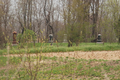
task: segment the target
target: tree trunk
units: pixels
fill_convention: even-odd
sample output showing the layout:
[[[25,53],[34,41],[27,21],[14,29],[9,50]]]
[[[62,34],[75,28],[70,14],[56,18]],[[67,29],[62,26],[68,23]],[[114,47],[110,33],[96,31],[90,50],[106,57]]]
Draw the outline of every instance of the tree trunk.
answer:
[[[72,47],[72,44],[69,40],[68,43],[68,47]]]
[[[120,43],[120,38],[119,36],[118,43],[119,45]]]
[[[0,28],[0,49],[3,49],[5,47],[4,45],[5,41],[4,43],[5,40],[4,35],[3,36],[1,25]]]

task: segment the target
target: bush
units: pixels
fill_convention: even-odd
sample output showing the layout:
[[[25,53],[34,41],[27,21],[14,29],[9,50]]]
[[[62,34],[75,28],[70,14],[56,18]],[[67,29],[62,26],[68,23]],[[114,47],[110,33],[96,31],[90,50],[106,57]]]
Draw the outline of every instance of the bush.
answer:
[[[19,33],[17,37],[17,41],[20,43],[20,47],[23,47],[23,44],[28,42],[32,42],[32,41],[36,40],[36,36],[34,31],[27,29],[26,28],[23,34]]]

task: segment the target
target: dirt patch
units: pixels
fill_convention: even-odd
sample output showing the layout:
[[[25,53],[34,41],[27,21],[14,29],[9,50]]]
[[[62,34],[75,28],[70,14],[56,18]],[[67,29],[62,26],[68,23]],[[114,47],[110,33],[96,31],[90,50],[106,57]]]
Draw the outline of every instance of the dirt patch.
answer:
[[[80,58],[84,59],[88,59],[86,60],[91,59],[95,59],[99,60],[97,59],[111,60],[119,60],[120,58],[120,51],[95,51],[87,52],[79,51],[76,51],[72,52],[66,52],[52,53],[45,53],[41,54],[44,56],[51,57],[57,56],[58,57],[72,57],[82,59]]]
[[[79,51],[76,51],[72,52],[59,52],[49,53],[45,53],[39,54],[39,56],[42,55],[42,56],[51,57],[55,57],[53,56],[60,57],[72,57],[80,59],[88,59],[86,60],[91,59],[95,59],[99,60],[97,59],[111,60],[120,60],[120,51],[93,51],[87,52]],[[21,55],[16,54],[14,55],[10,55],[8,56],[16,57],[20,57]],[[36,54],[30,54],[30,56],[36,56]],[[7,56],[6,54],[5,56]]]
[[[7,70],[12,69],[16,66],[12,65],[7,65],[3,67],[0,67],[0,70],[5,70],[3,69]]]

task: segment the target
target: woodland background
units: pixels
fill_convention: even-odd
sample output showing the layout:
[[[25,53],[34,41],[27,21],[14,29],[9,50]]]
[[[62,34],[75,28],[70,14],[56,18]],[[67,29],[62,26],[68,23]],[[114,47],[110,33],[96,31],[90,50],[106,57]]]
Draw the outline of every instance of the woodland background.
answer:
[[[53,33],[53,39],[54,41],[63,42],[64,34],[67,34],[67,40],[70,45],[71,41],[73,43],[79,44],[81,42],[90,42],[97,37],[98,33],[102,35],[102,41],[111,43],[114,42],[120,42],[120,1],[118,0],[0,0],[0,47],[2,48],[6,46],[8,42],[12,43],[13,35],[13,31],[16,31],[19,36],[19,34],[23,35],[26,30],[30,30],[36,37],[37,42],[41,42],[41,40],[43,40],[48,43],[49,35],[49,34]],[[32,41],[35,43],[35,40]]]

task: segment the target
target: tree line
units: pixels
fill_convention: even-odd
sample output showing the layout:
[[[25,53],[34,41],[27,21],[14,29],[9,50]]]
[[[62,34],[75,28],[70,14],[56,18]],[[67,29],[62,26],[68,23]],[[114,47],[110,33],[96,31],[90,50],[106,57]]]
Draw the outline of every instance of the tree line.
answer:
[[[105,42],[116,42],[116,41],[120,42],[120,30],[119,26],[120,24],[119,13],[120,1],[118,0],[0,0],[0,41],[1,47],[6,46],[7,42],[11,42],[12,40],[12,36],[13,36],[12,32],[15,31],[19,34],[19,33],[24,34],[25,30],[28,29],[33,31],[37,37],[37,41],[39,42],[43,39],[47,42],[51,33],[54,35],[54,41],[56,40],[62,43],[64,34],[68,34],[67,35],[68,46],[72,46],[72,43],[76,43],[77,46],[80,42],[89,42],[95,38],[96,38],[98,33],[102,34],[102,40]]]

